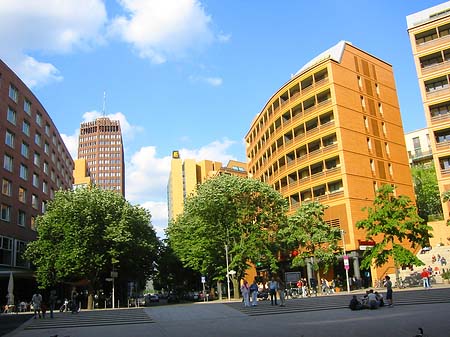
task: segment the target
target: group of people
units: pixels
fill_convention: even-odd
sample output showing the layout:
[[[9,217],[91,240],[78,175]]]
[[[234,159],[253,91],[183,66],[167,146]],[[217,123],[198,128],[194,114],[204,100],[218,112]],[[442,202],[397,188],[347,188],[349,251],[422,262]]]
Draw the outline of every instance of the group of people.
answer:
[[[371,309],[376,309],[385,306],[383,295],[372,289],[369,289],[360,301],[357,297],[357,295],[353,295],[351,300],[348,307],[352,310]],[[393,296],[392,287],[392,282],[389,276],[386,276],[384,280],[384,285],[387,291],[386,295],[387,306],[392,308],[393,304],[392,294]]]
[[[268,283],[269,297],[270,295],[271,305],[278,305],[277,298],[280,300],[280,306],[285,306],[285,284],[280,278],[272,276],[270,281]],[[258,298],[258,293],[259,289],[258,284],[256,278],[250,286],[248,280],[244,280],[242,284],[240,289],[243,297],[244,306],[247,307],[253,306],[257,306]]]

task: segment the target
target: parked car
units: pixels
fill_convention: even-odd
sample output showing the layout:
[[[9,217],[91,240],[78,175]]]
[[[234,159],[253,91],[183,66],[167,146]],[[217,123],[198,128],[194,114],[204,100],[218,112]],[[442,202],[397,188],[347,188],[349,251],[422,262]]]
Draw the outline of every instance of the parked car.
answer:
[[[159,296],[156,294],[150,294],[149,296],[149,300],[152,304],[153,303],[159,302]]]

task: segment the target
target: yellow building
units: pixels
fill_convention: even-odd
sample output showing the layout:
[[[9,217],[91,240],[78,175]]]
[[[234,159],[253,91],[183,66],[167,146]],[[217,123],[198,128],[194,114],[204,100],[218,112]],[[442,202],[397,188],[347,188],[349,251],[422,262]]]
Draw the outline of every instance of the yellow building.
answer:
[[[246,164],[241,162],[230,160],[227,166],[223,167],[221,162],[205,160],[196,163],[195,159],[181,159],[178,151],[173,151],[171,163],[171,168],[167,190],[168,198],[168,203],[169,221],[176,218],[176,216],[182,213],[184,209],[184,203],[187,197],[195,192],[197,185],[202,183],[207,179],[222,174],[231,174],[238,175],[243,177],[247,177]]]
[[[82,158],[84,159],[78,159],[74,160],[74,168],[73,172],[74,182],[73,186],[74,188],[81,187],[85,187],[90,186],[92,182],[91,179],[88,168],[86,159]]]
[[[407,16],[407,24],[421,92],[430,141],[438,182],[440,193],[450,190],[450,87],[449,83],[450,69],[450,2],[441,4]],[[445,225],[437,227],[433,224],[435,240],[442,240],[442,243],[450,243],[450,231]],[[445,220],[450,217],[449,203],[443,203],[443,212]]]
[[[383,184],[394,184],[398,195],[402,194],[414,198],[413,190],[392,66],[345,41],[341,41],[306,64],[290,80],[274,93],[254,120],[246,137],[248,167],[249,175],[269,184],[283,195],[289,202],[289,212],[293,213],[304,201],[317,200],[330,207],[325,212],[325,220],[345,231],[345,247],[350,256],[350,274],[363,279],[369,284],[370,278],[360,271],[359,259],[369,243],[365,241],[365,233],[355,228],[355,223],[368,215],[361,208],[372,205],[376,189]],[[373,279],[394,271],[391,265],[376,271],[377,275],[372,275]]]

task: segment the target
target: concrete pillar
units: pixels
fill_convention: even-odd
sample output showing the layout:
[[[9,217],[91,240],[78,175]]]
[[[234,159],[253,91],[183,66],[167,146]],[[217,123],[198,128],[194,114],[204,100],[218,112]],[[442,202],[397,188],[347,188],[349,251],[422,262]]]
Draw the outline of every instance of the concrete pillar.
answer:
[[[359,258],[356,252],[354,252],[353,257],[353,263],[354,275],[357,279],[361,279],[360,266],[359,262]]]
[[[309,283],[311,278],[314,277],[313,267],[312,262],[310,258],[306,258],[307,275],[307,281],[309,285]]]

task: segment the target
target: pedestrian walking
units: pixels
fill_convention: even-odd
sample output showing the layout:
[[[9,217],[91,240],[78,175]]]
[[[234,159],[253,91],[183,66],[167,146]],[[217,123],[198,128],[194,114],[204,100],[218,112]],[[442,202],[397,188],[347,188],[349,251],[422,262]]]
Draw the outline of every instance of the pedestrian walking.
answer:
[[[245,308],[250,306],[250,302],[249,298],[250,292],[249,286],[247,280],[244,280],[242,285],[241,287],[241,291],[243,298]]]
[[[32,296],[32,300],[31,301],[33,306],[34,314],[34,319],[37,319],[37,313],[40,319],[41,317],[41,310],[42,296],[38,291]]]
[[[256,307],[257,303],[258,287],[256,279],[256,277],[253,282],[250,286],[250,287],[251,305]]]
[[[280,307],[284,307],[285,305],[285,284],[280,277],[279,279],[278,277],[277,281],[278,285],[278,290],[280,302]]]
[[[386,287],[387,291],[386,295],[386,299],[388,302],[388,306],[391,307],[393,306],[393,299],[392,282],[389,276],[385,276],[384,286]]]
[[[54,318],[54,314],[53,314],[55,307],[57,298],[56,291],[57,290],[52,289],[50,292],[49,298],[50,314],[50,318]]]
[[[269,283],[269,292],[271,300],[271,305],[273,306],[274,304],[277,305],[277,299],[278,283],[272,275],[270,282]]]

